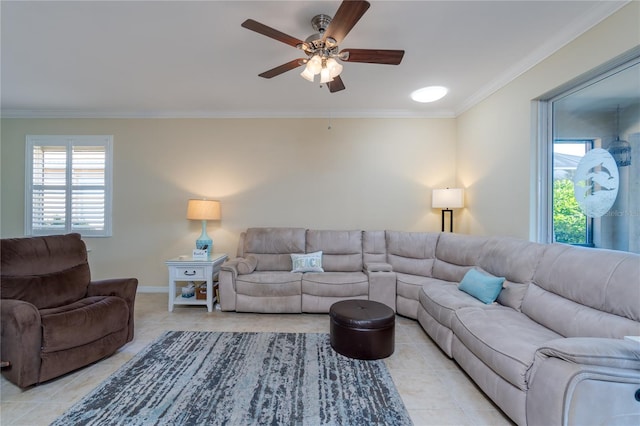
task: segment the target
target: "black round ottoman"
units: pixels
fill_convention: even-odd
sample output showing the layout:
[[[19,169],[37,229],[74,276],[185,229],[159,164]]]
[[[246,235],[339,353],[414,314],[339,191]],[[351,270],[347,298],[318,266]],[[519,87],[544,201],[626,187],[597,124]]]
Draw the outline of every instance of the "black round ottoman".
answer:
[[[394,352],[395,311],[383,303],[367,300],[345,300],[333,304],[330,308],[330,342],[333,349],[342,355],[352,358],[368,360],[386,358]]]

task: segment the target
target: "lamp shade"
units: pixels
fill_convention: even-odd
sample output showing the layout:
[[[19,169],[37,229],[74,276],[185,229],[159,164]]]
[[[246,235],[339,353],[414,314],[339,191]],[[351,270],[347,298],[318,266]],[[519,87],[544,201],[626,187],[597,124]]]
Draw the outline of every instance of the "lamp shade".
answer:
[[[196,199],[191,199],[188,201],[187,214],[187,219],[196,220],[218,220],[221,218],[220,207],[220,202],[216,200]]]
[[[432,208],[442,208],[447,209],[460,208],[464,207],[464,190],[461,188],[448,188],[444,189],[434,189],[432,193]]]

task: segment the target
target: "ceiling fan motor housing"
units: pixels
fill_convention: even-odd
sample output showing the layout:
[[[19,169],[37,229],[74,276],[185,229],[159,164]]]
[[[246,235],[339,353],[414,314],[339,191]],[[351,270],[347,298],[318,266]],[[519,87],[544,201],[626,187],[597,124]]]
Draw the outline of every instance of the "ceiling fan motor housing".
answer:
[[[299,46],[309,57],[313,56],[315,54],[319,54],[324,57],[327,57],[337,55],[338,51],[338,47],[335,40],[330,37],[325,38],[324,34],[332,19],[330,15],[320,14],[313,17],[311,21],[312,28],[319,33],[313,34],[306,38],[304,43]]]
[[[320,33],[324,33],[331,22],[332,18],[332,17],[324,14],[321,14],[314,16],[311,21],[312,28]]]

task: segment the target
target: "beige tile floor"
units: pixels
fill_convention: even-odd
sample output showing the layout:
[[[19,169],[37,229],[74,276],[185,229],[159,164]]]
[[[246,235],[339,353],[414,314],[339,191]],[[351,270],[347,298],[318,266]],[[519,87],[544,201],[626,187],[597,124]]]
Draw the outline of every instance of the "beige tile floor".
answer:
[[[287,315],[230,313],[218,311],[207,313],[205,308],[200,306],[177,306],[172,314],[167,311],[167,294],[139,294],[136,303],[136,338],[109,358],[70,374],[23,391],[2,377],[0,384],[0,425],[47,425],[116,370],[124,363],[166,330],[306,332],[329,332],[329,322],[327,314],[291,314]],[[396,344],[394,354],[385,360],[394,381],[415,425],[508,425],[512,424],[473,383],[458,366],[455,362],[446,357],[422,330],[417,322],[398,316],[396,324]]]

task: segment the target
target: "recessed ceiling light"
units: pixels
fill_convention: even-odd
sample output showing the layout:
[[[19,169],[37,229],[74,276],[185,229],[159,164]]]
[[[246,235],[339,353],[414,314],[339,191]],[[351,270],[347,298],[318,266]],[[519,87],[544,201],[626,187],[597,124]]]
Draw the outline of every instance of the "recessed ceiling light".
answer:
[[[411,97],[414,101],[424,103],[433,102],[438,100],[442,98],[447,94],[448,90],[446,87],[440,86],[429,86],[416,90],[411,93]]]

